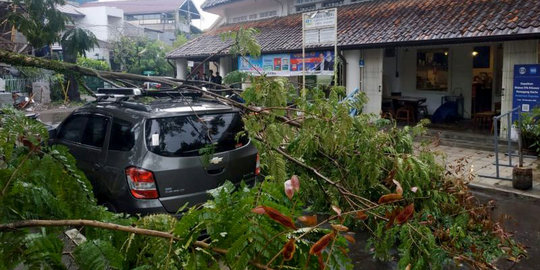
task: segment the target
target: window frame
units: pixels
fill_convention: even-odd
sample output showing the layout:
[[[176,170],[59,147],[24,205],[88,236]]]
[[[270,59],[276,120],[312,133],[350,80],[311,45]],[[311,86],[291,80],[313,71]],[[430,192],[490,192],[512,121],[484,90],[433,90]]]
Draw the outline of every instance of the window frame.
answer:
[[[101,113],[85,112],[78,112],[73,114],[67,117],[69,118],[82,116],[87,117],[86,122],[84,126],[84,130],[82,132],[81,137],[79,142],[77,142],[56,137],[56,140],[60,141],[67,144],[73,145],[79,147],[84,147],[90,149],[102,151],[106,151],[108,148],[110,136],[111,128],[112,121],[110,116]],[[106,122],[105,132],[103,140],[103,143],[101,147],[99,147],[92,145],[82,143],[82,139],[86,130],[88,123],[89,118],[94,117],[92,116],[103,117]],[[58,134],[60,134],[62,129],[65,127],[66,120],[58,127]]]

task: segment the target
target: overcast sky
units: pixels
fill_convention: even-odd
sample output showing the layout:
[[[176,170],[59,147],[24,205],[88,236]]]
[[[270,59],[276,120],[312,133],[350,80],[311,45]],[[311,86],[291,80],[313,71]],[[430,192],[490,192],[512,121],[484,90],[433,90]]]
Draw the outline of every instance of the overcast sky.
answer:
[[[205,30],[213,24],[214,22],[218,17],[217,15],[212,14],[202,11],[200,7],[205,0],[192,0],[197,7],[198,7],[199,11],[201,14],[201,20],[193,20],[193,25],[203,30]],[[100,2],[111,1],[119,1],[117,0],[99,0]],[[126,1],[130,1],[128,0],[123,0]]]

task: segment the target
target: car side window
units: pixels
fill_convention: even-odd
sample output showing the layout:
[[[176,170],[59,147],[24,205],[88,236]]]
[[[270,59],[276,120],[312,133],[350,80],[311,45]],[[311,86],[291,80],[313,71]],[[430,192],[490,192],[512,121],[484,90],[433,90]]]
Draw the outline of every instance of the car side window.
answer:
[[[88,119],[86,126],[82,135],[81,143],[87,145],[100,148],[103,146],[104,140],[106,135],[108,119],[106,117],[95,115],[90,115]]]
[[[88,115],[73,115],[68,118],[62,125],[57,135],[57,139],[78,143],[80,143],[82,138],[83,132],[85,128],[88,119]]]
[[[133,147],[134,143],[134,135],[132,129],[133,128],[132,124],[127,121],[122,120],[115,118],[113,120],[110,138],[109,145],[109,150],[124,151],[129,151]]]

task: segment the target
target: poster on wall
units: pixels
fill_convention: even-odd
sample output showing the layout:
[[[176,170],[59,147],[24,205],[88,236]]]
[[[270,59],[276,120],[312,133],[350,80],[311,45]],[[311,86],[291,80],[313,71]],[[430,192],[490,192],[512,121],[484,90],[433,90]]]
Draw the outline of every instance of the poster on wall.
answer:
[[[252,74],[259,74],[263,72],[262,67],[262,57],[258,57],[256,58],[249,56],[243,56],[245,57],[240,56],[239,58],[238,56],[238,67],[239,71],[248,72]]]
[[[518,115],[522,113],[526,113],[530,111],[535,107],[540,106],[540,65],[536,64],[537,65],[514,65],[514,76],[513,99],[513,108],[520,107],[517,111],[513,113],[513,121],[518,121]]]
[[[306,75],[334,75],[334,52],[330,51],[325,51],[323,52],[310,52],[305,54],[306,58],[305,59]],[[301,76],[303,72],[303,68],[302,53],[291,54],[291,76]]]
[[[268,76],[289,76],[290,72],[290,54],[272,54],[270,55],[263,55],[262,60],[263,58],[263,69],[264,73]]]
[[[255,58],[247,56],[238,58],[238,66],[240,71],[248,72],[254,75],[264,74],[268,76],[280,76],[284,77],[293,76],[302,76],[302,53],[296,53],[294,54],[271,54],[263,55],[259,58]],[[306,75],[334,75],[334,53],[331,51],[325,51],[323,52],[314,52],[306,53],[305,65],[306,67]]]

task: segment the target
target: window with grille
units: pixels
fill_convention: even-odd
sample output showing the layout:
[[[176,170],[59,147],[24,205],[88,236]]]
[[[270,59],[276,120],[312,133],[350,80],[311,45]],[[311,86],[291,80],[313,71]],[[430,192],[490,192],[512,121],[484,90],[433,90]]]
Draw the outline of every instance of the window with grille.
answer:
[[[277,11],[275,10],[272,11],[262,12],[259,14],[260,19],[261,18],[266,18],[273,17],[277,16]]]
[[[296,9],[297,12],[303,12],[316,10],[316,5],[314,4],[312,5],[310,5],[298,7]]]

